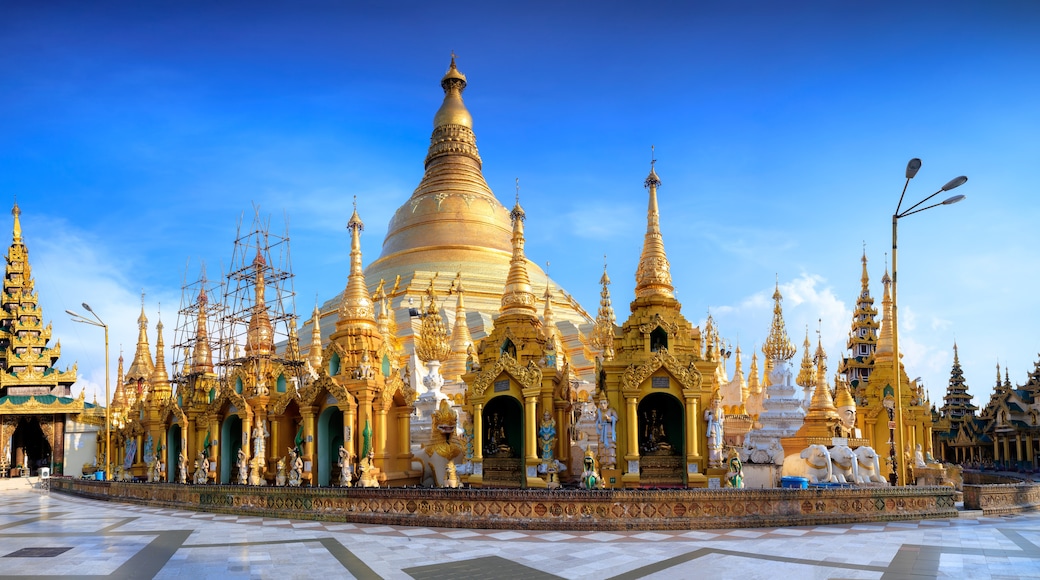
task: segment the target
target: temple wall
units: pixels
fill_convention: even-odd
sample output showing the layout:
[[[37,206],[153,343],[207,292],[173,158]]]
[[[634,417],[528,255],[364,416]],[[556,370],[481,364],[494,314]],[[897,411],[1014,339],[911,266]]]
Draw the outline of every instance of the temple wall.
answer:
[[[84,463],[94,464],[97,456],[97,434],[99,430],[104,434],[104,428],[77,422],[68,418],[64,435],[64,454],[63,475],[78,477],[82,474],[82,468]]]
[[[969,510],[982,510],[985,515],[998,515],[1040,510],[1040,483],[1017,481],[1010,477],[985,474],[965,473],[965,484],[963,485],[964,507]],[[970,485],[967,481],[974,481]]]
[[[52,490],[91,498],[211,512],[375,524],[504,529],[630,530],[731,528],[773,526],[794,526],[957,517],[952,488],[866,488],[787,490],[606,490],[598,491],[558,490],[551,493],[536,490],[391,488],[373,489],[304,488],[158,484],[136,484],[63,478],[52,480]]]

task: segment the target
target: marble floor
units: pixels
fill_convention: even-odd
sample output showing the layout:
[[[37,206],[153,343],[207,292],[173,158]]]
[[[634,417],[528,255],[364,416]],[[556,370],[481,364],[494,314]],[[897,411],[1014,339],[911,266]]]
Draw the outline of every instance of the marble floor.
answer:
[[[453,529],[363,525],[210,514],[82,499],[41,490],[34,479],[0,480],[0,576],[26,577],[207,578],[356,578],[473,579],[513,578],[678,579],[721,575],[746,580],[761,578],[1040,578],[1040,514],[832,526],[660,532],[591,532]]]

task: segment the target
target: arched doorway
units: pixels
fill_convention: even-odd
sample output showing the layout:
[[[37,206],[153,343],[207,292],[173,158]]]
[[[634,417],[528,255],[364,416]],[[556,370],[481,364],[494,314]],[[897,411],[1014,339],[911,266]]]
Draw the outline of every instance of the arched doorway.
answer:
[[[173,424],[168,428],[166,440],[167,445],[165,462],[168,482],[177,482],[177,470],[179,463],[179,456],[182,451],[182,427],[178,424]]]
[[[498,396],[489,401],[482,414],[484,439],[482,447],[483,451],[483,487],[522,487],[525,481],[523,464],[525,453],[523,445],[524,423],[523,407],[518,400],[510,396]]]
[[[38,417],[27,417],[20,420],[11,438],[12,462],[12,467],[26,466],[31,474],[36,472],[39,467],[50,467],[52,450],[42,430]]]
[[[318,420],[317,431],[318,438],[317,443],[318,481],[317,486],[330,486],[334,476],[338,476],[338,469],[339,447],[343,445],[344,439],[343,413],[337,406],[330,406],[321,413]]]
[[[220,482],[224,484],[231,483],[237,457],[238,450],[242,448],[242,421],[238,415],[232,414],[226,418],[221,426],[220,449]]]
[[[685,434],[684,411],[682,403],[673,395],[665,393],[652,393],[641,399],[637,409],[639,450],[640,454],[640,485],[650,487],[667,487],[684,486],[686,482],[684,465],[685,449]]]

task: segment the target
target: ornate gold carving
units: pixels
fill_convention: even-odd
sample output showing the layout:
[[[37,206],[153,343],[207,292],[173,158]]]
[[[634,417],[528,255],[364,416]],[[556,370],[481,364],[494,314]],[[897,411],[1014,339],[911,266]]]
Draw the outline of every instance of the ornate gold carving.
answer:
[[[624,372],[621,379],[621,387],[623,391],[633,391],[638,390],[641,384],[655,372],[663,367],[678,381],[684,390],[700,390],[703,378],[701,373],[692,363],[687,367],[683,367],[679,361],[664,348],[653,353],[651,357],[643,364],[638,366],[634,364],[630,365]]]
[[[649,322],[642,324],[638,327],[639,331],[644,335],[649,334],[659,327],[665,330],[669,337],[673,338],[677,335],[679,328],[677,323],[666,321],[659,313],[655,313]]]
[[[479,373],[473,384],[473,391],[478,396],[482,396],[486,390],[501,373],[505,372],[518,381],[523,389],[533,388],[541,385],[542,377],[542,370],[531,360],[526,367],[522,366],[511,356],[507,353],[502,353],[493,366],[487,367]]]

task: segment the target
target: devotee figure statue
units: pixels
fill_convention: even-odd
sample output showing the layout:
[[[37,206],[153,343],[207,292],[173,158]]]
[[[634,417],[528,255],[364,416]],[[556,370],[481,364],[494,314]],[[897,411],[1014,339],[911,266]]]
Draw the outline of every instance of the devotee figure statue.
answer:
[[[723,462],[724,432],[724,424],[725,416],[722,407],[722,401],[720,393],[717,388],[713,393],[710,404],[704,415],[707,422],[707,428],[706,432],[709,455],[709,467],[721,467]]]
[[[742,468],[742,463],[738,455],[734,452],[730,454],[729,463],[729,470],[725,477],[725,487],[729,488],[740,489],[744,489],[744,474]]]
[[[276,467],[275,486],[286,486],[288,477],[287,475],[286,462],[286,457],[282,457],[277,460]]]
[[[599,441],[600,456],[602,465],[609,469],[614,469],[616,462],[616,425],[618,418],[617,412],[609,406],[609,402],[605,396],[600,399],[595,423]]]
[[[237,453],[237,461],[236,465],[238,469],[237,474],[237,483],[240,485],[247,485],[248,481],[248,461],[243,450],[240,448]]]
[[[199,452],[198,456],[195,463],[194,483],[199,485],[207,483],[210,464],[209,459],[206,457],[204,452]]]
[[[180,452],[178,456],[177,475],[177,483],[182,484],[186,484],[187,473],[186,460],[183,452]]]
[[[343,445],[340,445],[338,453],[338,465],[340,469],[340,474],[339,487],[352,487],[352,467],[350,454]]]
[[[547,463],[553,461],[557,433],[555,420],[552,417],[550,412],[546,410],[543,414],[543,418],[539,427],[538,432],[539,441],[542,453],[542,460]]]
[[[289,469],[288,478],[288,485],[294,487],[300,487],[302,480],[302,474],[303,462],[293,447],[288,449],[287,465]]]

